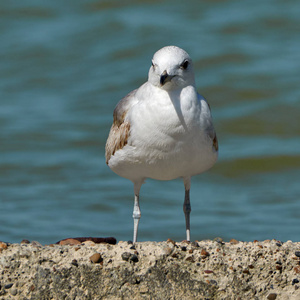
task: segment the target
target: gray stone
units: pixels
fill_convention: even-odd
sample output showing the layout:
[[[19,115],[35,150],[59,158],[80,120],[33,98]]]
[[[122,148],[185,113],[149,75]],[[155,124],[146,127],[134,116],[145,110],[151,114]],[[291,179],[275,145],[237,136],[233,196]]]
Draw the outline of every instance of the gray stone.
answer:
[[[135,249],[131,249],[127,242],[120,242],[116,245],[97,244],[93,245],[82,245],[77,251],[75,246],[65,245],[60,245],[37,247],[30,244],[26,245],[12,244],[2,251],[0,257],[1,283],[5,284],[0,291],[1,299],[11,299],[16,296],[20,299],[131,299],[171,299],[175,300],[188,299],[210,299],[214,300],[229,299],[300,299],[300,290],[295,279],[299,280],[295,269],[298,265],[298,260],[294,255],[295,251],[300,248],[300,243],[283,243],[281,247],[277,247],[273,241],[263,241],[258,244],[241,242],[234,244],[225,242],[221,243],[206,240],[197,242],[199,247],[190,244],[174,242],[174,249],[178,252],[176,257],[172,255],[166,255],[166,248],[173,247],[171,242],[144,242],[135,244]],[[101,263],[91,263],[90,257],[97,252],[103,259]],[[202,259],[203,249],[207,249],[210,255]],[[273,252],[274,246],[279,250]],[[184,252],[181,247],[186,247]],[[282,270],[277,269],[282,265]]]

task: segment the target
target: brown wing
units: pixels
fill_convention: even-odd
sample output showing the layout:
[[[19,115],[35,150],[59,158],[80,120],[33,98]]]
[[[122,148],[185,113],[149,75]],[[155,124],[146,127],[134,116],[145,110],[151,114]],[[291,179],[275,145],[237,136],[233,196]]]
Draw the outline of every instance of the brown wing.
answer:
[[[218,149],[218,140],[216,134],[216,132],[213,139],[213,146],[216,151],[218,151],[219,147]]]
[[[106,163],[108,163],[112,155],[114,155],[116,151],[123,148],[127,143],[130,133],[130,123],[127,121],[125,121],[126,115],[128,111],[135,102],[136,101],[134,97],[136,90],[131,92],[119,102],[114,110],[113,117],[113,122],[106,144],[105,151]]]
[[[213,143],[213,148],[216,150],[214,151],[218,151],[219,147],[218,149],[218,141],[217,137],[213,124],[211,123],[208,129],[208,134],[210,137]],[[211,108],[207,100],[202,96],[201,96],[206,102],[208,106],[210,111],[211,111]]]

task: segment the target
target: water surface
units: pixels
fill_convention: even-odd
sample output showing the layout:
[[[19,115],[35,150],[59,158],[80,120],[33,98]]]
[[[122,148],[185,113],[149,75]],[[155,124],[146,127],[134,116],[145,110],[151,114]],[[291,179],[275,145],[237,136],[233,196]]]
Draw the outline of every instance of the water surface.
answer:
[[[219,140],[220,152],[218,163],[208,172],[193,178],[191,192],[192,213],[191,217],[192,239],[204,239],[219,236],[226,240],[233,238],[246,241],[257,239],[299,240],[300,210],[300,99],[300,37],[300,1],[190,1],[188,5],[178,1],[68,1],[63,4],[59,1],[42,2],[32,1],[6,1],[0,3],[0,142],[0,240],[19,243],[23,238],[48,243],[70,236],[115,236],[119,241],[132,239],[133,186],[131,182],[114,174],[105,164],[104,147],[112,120],[113,109],[121,98],[146,80],[153,53],[163,46],[175,44],[188,51],[194,61],[198,89],[210,103]],[[140,223],[139,240],[185,239],[184,216],[182,210],[184,191],[181,180],[166,182],[147,180],[141,191],[142,218]]]

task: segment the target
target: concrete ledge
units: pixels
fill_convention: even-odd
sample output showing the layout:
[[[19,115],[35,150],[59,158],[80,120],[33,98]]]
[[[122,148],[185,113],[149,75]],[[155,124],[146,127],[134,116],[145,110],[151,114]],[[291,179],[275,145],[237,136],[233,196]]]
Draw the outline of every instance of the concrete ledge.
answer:
[[[0,243],[0,285],[0,299],[135,299],[270,299],[300,299],[300,244],[289,241],[282,243],[275,240],[259,242],[239,242],[234,240],[225,244],[221,239],[190,243],[183,242],[177,243],[170,240],[163,242],[144,242],[138,243],[134,246],[126,242],[120,242],[115,245],[99,244],[89,241],[76,245],[53,245],[43,246],[36,242],[25,244],[10,244]]]

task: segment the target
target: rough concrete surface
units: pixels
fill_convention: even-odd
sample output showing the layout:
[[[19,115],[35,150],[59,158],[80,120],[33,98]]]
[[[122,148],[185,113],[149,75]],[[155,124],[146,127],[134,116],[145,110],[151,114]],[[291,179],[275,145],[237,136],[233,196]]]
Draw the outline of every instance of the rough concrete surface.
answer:
[[[247,242],[232,241],[224,243],[221,239],[191,242],[176,243],[170,240],[163,242],[140,242],[133,245],[128,242],[120,242],[116,245],[104,244],[96,244],[90,241],[73,245],[51,245],[43,246],[37,242],[16,244],[0,243],[0,299],[270,299],[300,299],[300,244],[289,241],[282,243],[275,240]]]

